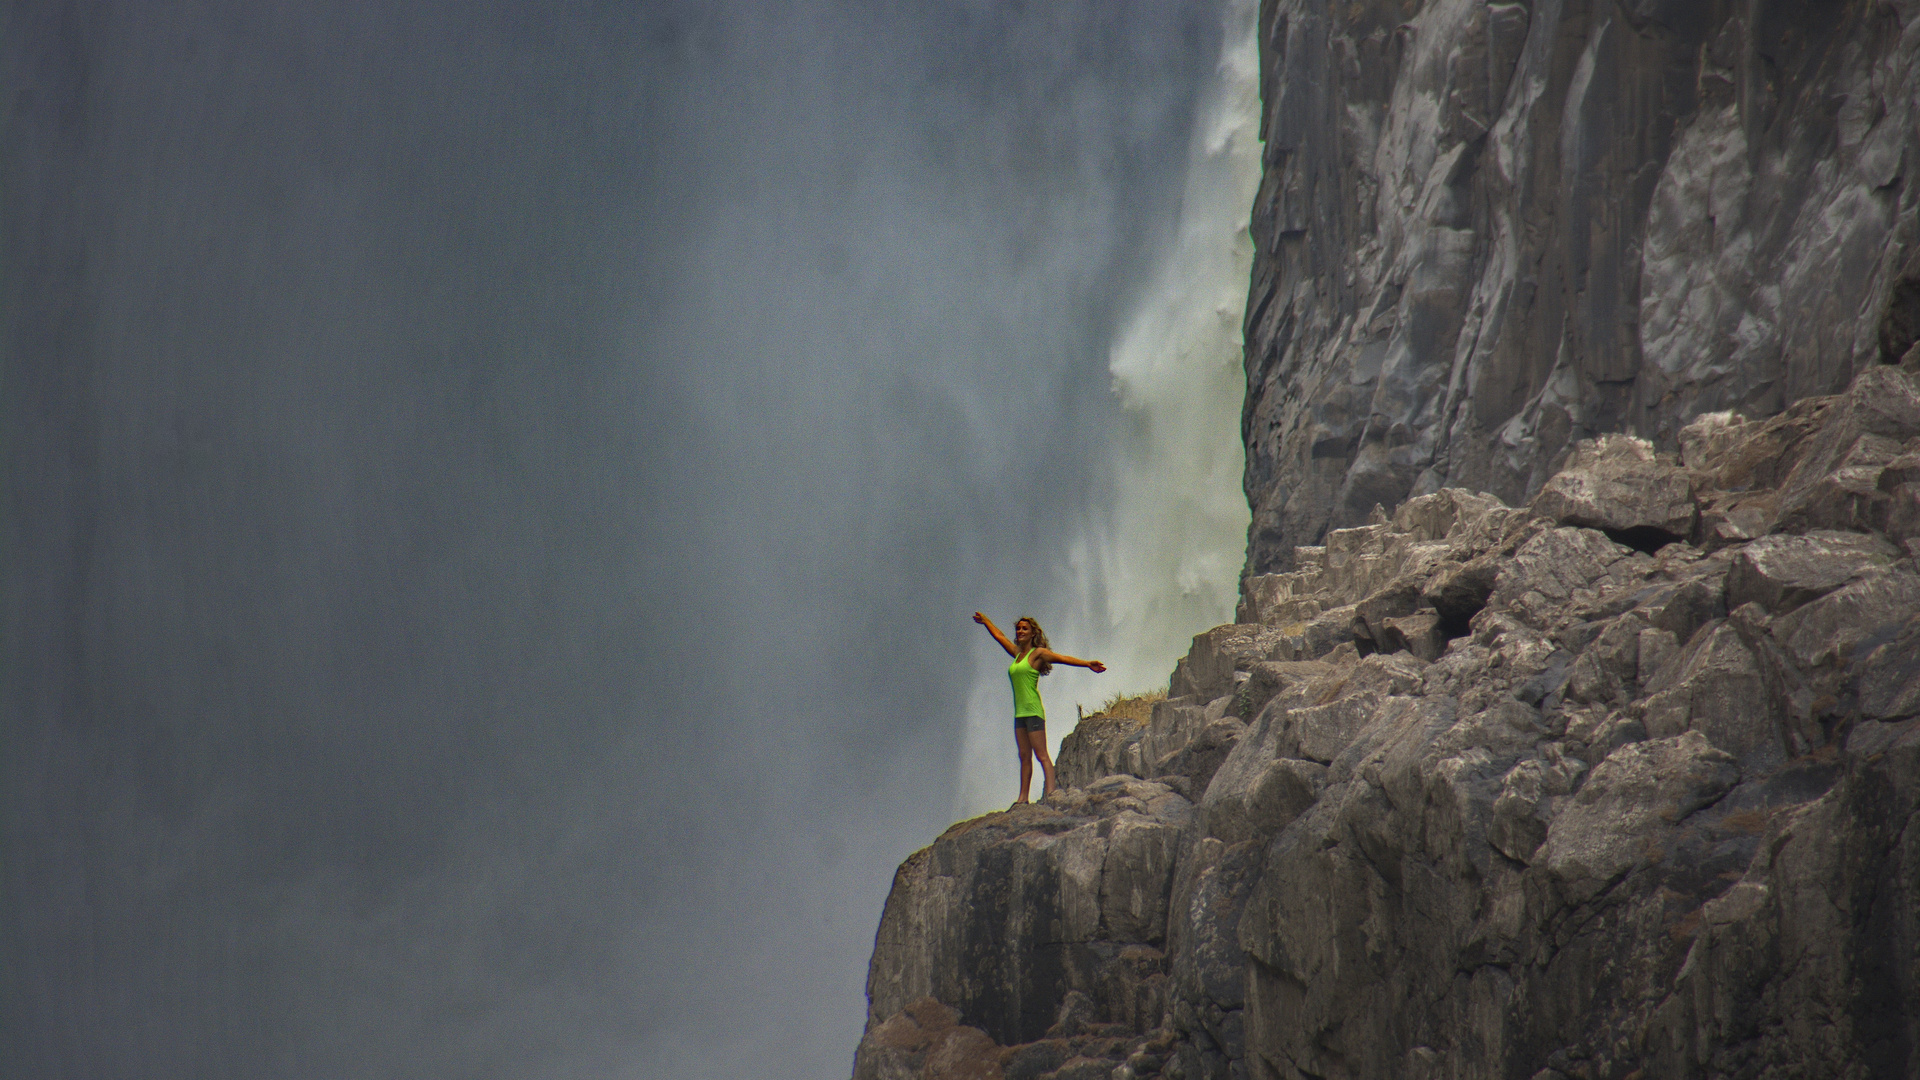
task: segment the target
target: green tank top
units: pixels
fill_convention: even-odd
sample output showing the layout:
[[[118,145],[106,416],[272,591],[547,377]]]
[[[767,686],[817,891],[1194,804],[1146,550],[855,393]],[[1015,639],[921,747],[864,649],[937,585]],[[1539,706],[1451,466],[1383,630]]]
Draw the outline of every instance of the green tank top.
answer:
[[[1015,659],[1008,669],[1014,700],[1014,717],[1038,716],[1044,719],[1045,714],[1037,684],[1040,673],[1026,661],[1032,649]]]

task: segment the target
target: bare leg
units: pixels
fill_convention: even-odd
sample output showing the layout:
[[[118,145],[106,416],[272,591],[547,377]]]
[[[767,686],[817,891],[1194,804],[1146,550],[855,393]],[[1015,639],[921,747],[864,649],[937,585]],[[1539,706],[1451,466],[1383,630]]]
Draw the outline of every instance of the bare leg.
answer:
[[[1032,755],[1025,730],[1017,727],[1014,732],[1020,765],[1020,782],[1018,798],[1014,802],[1014,806],[1029,803],[1028,793],[1032,770]]]
[[[1043,773],[1043,787],[1042,800],[1056,789],[1054,766],[1050,756],[1046,734],[1044,729],[1037,731],[1025,731],[1024,735],[1032,754],[1040,763]],[[1023,782],[1023,796],[1025,790]]]

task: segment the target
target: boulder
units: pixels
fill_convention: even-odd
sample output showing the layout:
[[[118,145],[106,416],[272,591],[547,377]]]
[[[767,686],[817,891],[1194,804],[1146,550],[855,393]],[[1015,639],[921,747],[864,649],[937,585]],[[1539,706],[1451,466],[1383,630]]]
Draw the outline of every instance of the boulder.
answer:
[[[1782,614],[1824,595],[1870,571],[1891,565],[1898,553],[1889,545],[1869,535],[1821,530],[1798,536],[1776,535],[1763,537],[1737,550],[1730,563],[1725,587],[1726,603],[1729,608],[1756,601],[1775,614]]]
[[[1379,649],[1384,652],[1405,651],[1422,660],[1430,662],[1437,660],[1445,651],[1447,639],[1443,622],[1437,611],[1417,611],[1404,616],[1381,619],[1381,631],[1375,640]]]
[[[1170,697],[1192,697],[1204,702],[1233,693],[1236,673],[1248,670],[1257,661],[1268,659],[1280,635],[1274,628],[1256,624],[1234,624],[1215,628],[1194,637],[1190,651],[1175,667],[1169,691]]]
[[[1095,715],[1082,719],[1063,739],[1055,761],[1057,783],[1067,787],[1082,787],[1102,777],[1116,773],[1142,776],[1147,764],[1141,749],[1141,740],[1147,726],[1145,722],[1122,716]]]
[[[1278,661],[1264,661],[1253,664],[1248,673],[1248,677],[1235,692],[1227,714],[1246,720],[1253,719],[1272,698],[1325,674],[1330,670],[1329,665],[1315,661],[1294,662]]]
[[[1483,609],[1497,581],[1503,560],[1493,555],[1483,555],[1464,563],[1451,562],[1438,566],[1422,587],[1421,602],[1433,608],[1447,626],[1464,626]]]
[[[1228,756],[1247,728],[1245,723],[1232,716],[1223,716],[1207,723],[1184,745],[1153,763],[1152,773],[1155,778],[1178,776],[1187,781],[1182,786],[1185,790],[1196,793],[1205,791],[1214,773]]]
[[[1596,529],[1653,547],[1692,536],[1696,513],[1691,477],[1676,462],[1654,452],[1651,443],[1633,436],[1614,434],[1579,443],[1564,468],[1544,485],[1529,509],[1562,525]]]
[[[1152,945],[1164,939],[1166,912],[1179,838],[1192,816],[1193,806],[1163,784],[1112,775],[1082,789],[1057,791],[1047,803],[1024,806],[959,823],[900,867],[883,916],[868,980],[870,1015],[875,1025],[925,996],[957,1009],[962,1021],[1004,1046],[1039,1039],[1053,1022],[1064,992],[1093,985],[1124,944]]]
[[[1754,764],[1773,764],[1785,758],[1787,749],[1783,711],[1777,702],[1762,664],[1731,624],[1722,621],[1703,627],[1651,685],[1638,715],[1650,737],[1658,739],[1695,731],[1720,749]]]
[[[1809,436],[1796,464],[1780,485],[1780,528],[1796,532],[1819,528],[1871,528],[1884,519],[1886,494],[1879,489],[1879,473],[1903,452],[1904,441],[1920,433],[1920,395],[1911,376],[1895,367],[1873,366],[1863,370],[1823,418],[1817,430]]]
[[[1778,487],[1794,467],[1810,435],[1821,427],[1832,408],[1833,398],[1804,398],[1777,415],[1753,422],[1731,412],[1705,413],[1688,422],[1678,433],[1681,463],[1697,476],[1697,486],[1712,490],[1716,495],[1767,492]]]
[[[1804,473],[1798,473],[1778,497],[1775,522],[1777,528],[1795,532],[1813,529],[1866,530],[1884,527],[1889,515],[1890,496],[1879,484],[1886,466],[1901,453],[1901,444],[1891,438],[1864,432],[1834,459],[1816,458],[1818,465]]]
[[[1189,746],[1209,722],[1207,707],[1195,704],[1192,698],[1170,698],[1153,703],[1149,721],[1139,737],[1139,754],[1148,769]]]
[[[1287,826],[1317,800],[1325,786],[1326,766],[1318,762],[1289,758],[1274,758],[1259,764],[1246,775],[1237,775],[1223,785],[1218,771],[1203,800],[1207,834],[1229,844],[1271,836]]]
[[[1271,654],[1271,659],[1294,662],[1324,659],[1341,645],[1353,642],[1357,610],[1355,604],[1329,608],[1312,619],[1278,628],[1278,638]]]
[[[1792,660],[1804,669],[1839,666],[1852,662],[1855,648],[1864,641],[1890,636],[1920,605],[1920,575],[1899,568],[1870,572],[1835,591],[1785,614],[1773,622],[1772,634]]]
[[[1243,582],[1241,599],[1236,611],[1236,624],[1282,625],[1311,619],[1321,612],[1321,573],[1319,565],[1315,564],[1292,573],[1251,576]]]
[[[1610,620],[1605,627],[1581,653],[1571,669],[1566,689],[1568,699],[1576,701],[1605,703],[1630,697],[1637,688],[1641,634],[1649,628],[1633,615],[1623,615]]]
[[[1498,796],[1493,801],[1487,835],[1488,843],[1508,858],[1521,863],[1530,863],[1546,837],[1548,826],[1554,815],[1555,802],[1573,792],[1587,767],[1577,758],[1559,755],[1557,749],[1551,758],[1531,757],[1517,763],[1502,777]]]
[[[1539,629],[1551,625],[1556,614],[1568,608],[1582,593],[1589,595],[1619,561],[1629,555],[1629,549],[1593,529],[1562,527],[1543,532],[1522,546],[1499,571],[1492,597],[1524,621]]]
[[[1700,732],[1690,731],[1679,735],[1621,746],[1593,769],[1591,776],[1550,825],[1539,858],[1568,897],[1577,903],[1591,897],[1635,866],[1659,857],[1660,847],[1648,842],[1682,819],[1717,800],[1737,783],[1741,772],[1733,756],[1713,746]]]

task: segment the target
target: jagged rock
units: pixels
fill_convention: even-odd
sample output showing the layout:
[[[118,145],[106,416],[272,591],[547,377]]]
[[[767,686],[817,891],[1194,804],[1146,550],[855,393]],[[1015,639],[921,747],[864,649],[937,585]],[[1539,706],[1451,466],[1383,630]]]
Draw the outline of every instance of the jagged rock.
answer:
[[[1056,1013],[1054,1022],[1044,1035],[1051,1040],[1062,1040],[1088,1033],[1092,1025],[1098,1022],[1098,1008],[1092,998],[1078,990],[1069,990],[1064,996]]]
[[[1207,707],[1193,704],[1194,699],[1170,697],[1153,703],[1150,721],[1140,735],[1139,752],[1143,761],[1150,771],[1161,762],[1189,746],[1209,722]]]
[[[1256,717],[1272,698],[1327,673],[1329,666],[1315,661],[1295,662],[1265,661],[1254,664],[1248,673],[1249,677],[1235,692],[1228,714],[1246,720]]]
[[[1488,843],[1515,862],[1530,863],[1545,837],[1554,812],[1554,801],[1570,794],[1578,784],[1587,767],[1581,759],[1563,754],[1557,745],[1550,745],[1548,757],[1525,759],[1514,765],[1501,780],[1500,793],[1493,803],[1488,828]]]
[[[1563,448],[1606,431],[1635,431],[1670,449],[1689,418],[1720,408],[1765,415],[1907,354],[1914,325],[1905,176],[1916,140],[1905,7],[1770,10],[1764,19],[1744,9],[1694,5],[1383,4],[1326,5],[1284,0],[1265,7],[1262,41],[1266,170],[1250,225],[1256,260],[1246,319],[1246,485],[1253,511],[1247,568],[1257,574],[1289,569],[1292,549],[1434,487],[1456,484],[1523,502],[1542,486]]]
[[[1097,976],[1097,992],[1110,1023],[1129,1033],[1148,1030],[1156,1024],[1165,1013],[1168,997],[1167,957],[1161,950],[1145,945],[1127,945],[1120,948],[1116,960],[1105,965]]]
[[[1899,720],[1920,714],[1920,615],[1909,619],[1892,638],[1876,645],[1859,663],[1858,692],[1859,709],[1863,716],[1883,720]]]
[[[1738,782],[1739,770],[1734,758],[1710,744],[1698,731],[1690,731],[1680,735],[1624,745],[1595,767],[1589,780],[1558,815],[1548,830],[1541,860],[1551,875],[1575,902],[1583,901],[1613,882],[1637,862],[1655,855],[1647,838],[1718,799]]]
[[[1067,1037],[1038,1040],[1010,1048],[1003,1066],[1003,1080],[1036,1080],[1053,1072],[1075,1056],[1071,1043]],[[1077,992],[1069,992],[1070,997]]]
[[[1316,762],[1291,758],[1270,758],[1265,760],[1249,755],[1234,773],[1217,772],[1202,801],[1209,835],[1229,844],[1276,834],[1318,799],[1325,786],[1326,765]]]
[[[1809,397],[1795,402],[1780,414],[1753,422],[1733,412],[1706,413],[1693,419],[1678,434],[1681,463],[1696,474],[1698,487],[1717,490],[1716,494],[1771,492],[1783,482],[1796,464],[1809,436],[1820,428],[1834,404],[1831,397]]]
[[[1531,510],[1562,525],[1596,529],[1625,538],[1642,538],[1655,545],[1692,536],[1696,512],[1692,480],[1677,464],[1656,454],[1648,441],[1625,435],[1607,435],[1580,443],[1562,471],[1549,480],[1532,502]]]
[[[1635,647],[1635,663],[1636,675],[1642,685],[1650,683],[1660,676],[1680,653],[1680,642],[1676,634],[1669,630],[1661,628],[1650,628],[1639,631]]]
[[[1636,688],[1640,667],[1640,639],[1647,627],[1631,614],[1613,618],[1579,656],[1571,668],[1566,689],[1569,700],[1586,702],[1608,702],[1629,697]]]
[[[1909,4],[1780,6],[1274,2],[1262,14],[1267,172],[1252,222],[1256,269],[1247,316],[1246,485],[1253,510],[1239,624],[1202,635],[1149,724],[1092,723],[1061,751],[1063,790],[1043,806],[963,824],[902,867],[876,946],[870,1026],[856,1067],[928,1070],[930,1034],[890,1024],[923,988],[960,1007],[943,1038],[1016,1077],[1534,1077],[1910,1075],[1918,1044],[1920,708],[1920,254],[1910,165],[1920,158],[1920,43]],[[1072,1037],[1042,1038],[1063,1000],[1082,1003]],[[1152,773],[1166,764],[1186,770],[1160,784],[1102,772]]]
[[[1651,736],[1657,739],[1689,732],[1700,733],[1715,746],[1740,758],[1772,763],[1785,756],[1786,748],[1782,714],[1758,659],[1731,625],[1721,621],[1702,628],[1668,669],[1650,684],[1640,719]]]
[[[1595,588],[1630,550],[1592,529],[1563,527],[1546,531],[1524,544],[1498,574],[1493,596],[1520,619],[1539,629],[1552,625],[1556,613],[1595,594]]]
[[[1780,617],[1773,625],[1773,635],[1794,661],[1807,670],[1850,663],[1855,649],[1860,643],[1888,634],[1906,621],[1920,603],[1920,575],[1896,569],[1869,573],[1838,590]]]
[[[1041,1080],[1108,1080],[1115,1067],[1114,1062],[1109,1059],[1080,1056],[1070,1060],[1054,1071],[1045,1075]]]
[[[1864,529],[1885,525],[1888,495],[1879,489],[1879,479],[1886,466],[1903,453],[1903,441],[1920,433],[1920,397],[1909,375],[1891,367],[1877,366],[1866,369],[1826,415],[1820,427],[1807,440],[1796,465],[1780,486],[1779,528],[1797,532],[1817,528]]]
[[[1818,1062],[1835,1075],[1911,1076],[1915,1065],[1908,1048],[1920,1044],[1920,1015],[1910,1006],[1920,992],[1913,958],[1920,936],[1920,838],[1910,824],[1920,815],[1915,777],[1920,775],[1920,725],[1908,724],[1860,762],[1838,785],[1800,812],[1776,818],[1739,883],[1702,907],[1694,921],[1698,931],[1685,962],[1649,1019],[1645,1056],[1650,1076],[1777,1075],[1779,1062]],[[1862,1068],[1841,1072],[1835,1065],[1858,1062]]]
[[[1407,500],[1392,515],[1394,529],[1406,533],[1416,542],[1449,541],[1474,546],[1477,534],[1479,547],[1485,547],[1498,535],[1511,511],[1498,498],[1461,488],[1447,488]]]
[[[1804,477],[1797,473],[1779,496],[1775,527],[1793,530],[1820,529],[1871,529],[1883,526],[1889,516],[1890,496],[1879,488],[1879,480],[1886,466],[1901,453],[1901,443],[1869,433],[1861,435],[1832,461],[1816,456]]]
[[[1147,723],[1126,717],[1097,715],[1082,719],[1063,739],[1056,761],[1056,777],[1059,784],[1069,788],[1083,787],[1104,776],[1122,774],[1140,777],[1148,770],[1141,744]]]
[[[1002,1049],[977,1028],[960,1026],[958,1012],[929,996],[907,1003],[899,1012],[868,1028],[857,1053],[854,1080],[926,1080],[933,1076],[987,1080],[1001,1076]]]
[[[1277,720],[1276,749],[1279,756],[1304,758],[1324,764],[1333,761],[1375,717],[1380,703],[1390,696],[1406,693],[1419,685],[1426,663],[1407,654],[1377,654],[1364,658],[1350,669],[1327,675],[1306,687],[1314,703],[1292,708]]]
[[[871,1017],[878,1024],[925,995],[957,1008],[963,1020],[1006,1045],[1038,1039],[1055,1022],[1060,1000],[1069,989],[1095,993],[1101,972],[1127,944],[1151,945],[1164,939],[1167,903],[1179,839],[1193,806],[1162,784],[1113,775],[1076,791],[1057,792],[1052,804],[1026,806],[961,823],[901,866],[880,928],[868,984]],[[1102,942],[1112,943],[1112,953],[1102,956]]]
[[[1424,578],[1416,575],[1402,575],[1365,598],[1355,608],[1355,637],[1363,637],[1372,643],[1374,648],[1383,648],[1382,643],[1388,639],[1386,620],[1413,614],[1419,602]]]
[[[1321,571],[1315,563],[1294,573],[1252,576],[1243,581],[1242,597],[1237,608],[1236,623],[1243,624],[1285,625],[1309,620],[1320,614]]]
[[[1678,642],[1687,642],[1700,627],[1713,620],[1726,617],[1729,607],[1726,598],[1724,563],[1715,563],[1704,574],[1691,576],[1673,588],[1656,590],[1641,606],[1651,627],[1672,634]]]
[[[1868,874],[1864,857],[1818,860],[1802,829],[1815,817],[1866,838],[1901,811],[1884,793],[1920,791],[1920,579],[1911,557],[1866,534],[1813,531],[1725,543],[1712,554],[1678,541],[1652,556],[1541,517],[1462,513],[1451,495],[1333,538],[1331,562],[1300,573],[1289,600],[1348,630],[1312,664],[1245,659],[1269,639],[1280,656],[1302,647],[1302,627],[1225,628],[1206,644],[1214,673],[1240,676],[1233,694],[1163,700],[1143,726],[1096,718],[1062,750],[1062,775],[1077,778],[1044,806],[970,822],[903,866],[876,949],[871,1035],[922,982],[879,970],[932,972],[936,953],[957,973],[941,991],[969,1025],[1007,1045],[966,1044],[1024,1078],[1105,1069],[1111,1076],[1364,1075],[1623,1075],[1664,1062],[1750,1062],[1792,1046],[1864,1061],[1857,1035],[1796,1035],[1774,1018],[1727,1025],[1728,1010],[1765,1019],[1788,997],[1828,1010],[1876,999],[1832,942],[1866,932],[1858,914],[1828,916],[1817,935],[1755,901],[1785,894],[1804,905]],[[1693,441],[1693,476],[1790,474],[1826,420],[1854,415],[1831,405],[1798,407],[1790,422],[1725,422]],[[1429,598],[1486,569],[1458,637],[1440,636],[1432,663],[1408,651],[1361,653],[1420,617],[1424,634],[1445,621]],[[1051,1006],[1077,993],[1099,1011],[1072,1040],[1041,1039]],[[1770,467],[1742,452],[1728,431],[1787,441]],[[913,1061],[869,1038],[860,1068],[913,1067]],[[1913,991],[1882,971],[1876,980],[1904,1016]],[[1083,771],[1185,769],[1159,783]],[[902,928],[936,943],[920,954],[893,944]],[[1812,967],[1774,964],[1783,947],[1819,959]],[[1912,902],[1882,874],[1872,889]],[[1842,797],[1858,825],[1823,809]],[[1150,1025],[1166,1040],[1145,1050]]]
[[[1739,549],[1730,563],[1725,589],[1727,606],[1736,607],[1748,602],[1758,602],[1775,614],[1784,613],[1826,594],[1873,569],[1889,566],[1897,554],[1891,546],[1870,536],[1819,530],[1802,536],[1766,536]]]
[[[1308,621],[1279,628],[1278,640],[1272,655],[1277,660],[1298,662],[1325,658],[1341,645],[1352,642],[1356,611],[1354,604],[1329,609]]]
[[[1254,662],[1269,659],[1279,635],[1271,628],[1256,624],[1237,624],[1215,628],[1194,638],[1191,650],[1176,666],[1169,691],[1170,697],[1192,697],[1205,702],[1234,692],[1236,673],[1249,670]]]
[[[1502,560],[1492,557],[1482,556],[1464,564],[1452,563],[1439,567],[1424,586],[1421,596],[1423,602],[1433,607],[1443,620],[1457,625],[1467,623],[1483,608],[1497,581]]]
[[[1700,510],[1696,528],[1696,536],[1701,546],[1709,551],[1747,542],[1766,534],[1774,528],[1779,516],[1778,494],[1770,490],[1759,494],[1715,492]]]
[[[1432,662],[1443,654],[1447,640],[1442,619],[1437,611],[1417,611],[1403,617],[1382,619],[1382,629],[1376,640],[1381,651],[1390,652],[1405,651],[1422,660]]]
[[[1154,764],[1154,778],[1159,779],[1177,775],[1188,781],[1184,786],[1190,792],[1204,792],[1215,772],[1226,759],[1248,727],[1245,723],[1231,716],[1225,716],[1208,723],[1184,746]]]

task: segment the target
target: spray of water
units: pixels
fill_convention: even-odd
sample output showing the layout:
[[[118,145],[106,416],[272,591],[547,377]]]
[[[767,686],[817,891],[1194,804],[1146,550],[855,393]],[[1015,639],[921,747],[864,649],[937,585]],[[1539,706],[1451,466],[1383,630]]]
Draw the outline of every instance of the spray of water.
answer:
[[[1077,540],[1064,552],[1056,592],[1035,608],[1065,613],[1049,622],[1050,635],[1064,652],[1105,660],[1111,671],[1098,678],[1076,672],[1047,686],[1053,748],[1071,728],[1076,705],[1089,710],[1114,693],[1161,688],[1193,635],[1231,619],[1250,514],[1240,486],[1245,460],[1238,429],[1243,389],[1241,327],[1252,256],[1247,220],[1260,177],[1259,96],[1255,0],[1233,0],[1225,6],[1220,63],[1199,104],[1178,225],[1147,287],[1116,335],[1109,366],[1123,421],[1113,443],[1114,500],[1083,523]],[[1006,681],[997,655],[984,663],[970,701],[958,809],[963,817],[1005,804],[1013,770]]]

